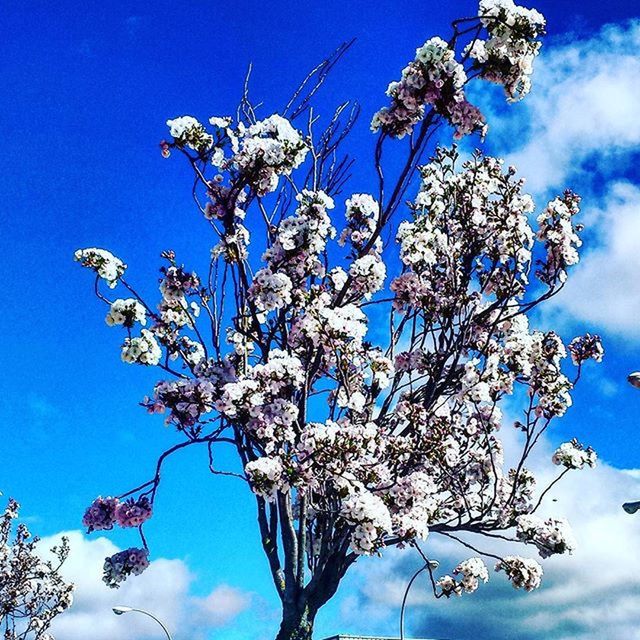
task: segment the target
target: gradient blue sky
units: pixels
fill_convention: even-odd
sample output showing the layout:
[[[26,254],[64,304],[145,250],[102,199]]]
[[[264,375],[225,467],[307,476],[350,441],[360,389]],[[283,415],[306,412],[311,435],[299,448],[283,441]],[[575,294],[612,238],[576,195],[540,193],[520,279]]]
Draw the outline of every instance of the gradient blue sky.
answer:
[[[0,407],[4,461],[0,468],[0,490],[19,499],[34,528],[43,535],[78,528],[84,507],[97,494],[119,493],[149,478],[157,454],[176,441],[174,434],[136,405],[156,380],[156,372],[120,364],[120,332],[109,331],[103,321],[104,310],[91,295],[91,278],[71,261],[75,248],[104,245],[129,264],[129,279],[151,292],[155,286],[159,252],[172,247],[182,259],[195,254],[194,265],[206,259],[210,242],[191,204],[189,174],[178,158],[162,160],[156,143],[166,135],[165,119],[188,113],[202,118],[234,112],[248,63],[253,62],[252,96],[265,102],[264,116],[279,107],[305,72],[342,41],[356,36],[356,44],[335,72],[319,102],[322,108],[351,97],[361,102],[364,114],[350,141],[352,151],[361,157],[362,177],[353,180],[351,191],[367,190],[372,137],[368,131],[369,116],[383,103],[386,85],[412,56],[415,48],[433,34],[444,33],[451,19],[475,12],[475,2],[337,2],[145,2],[79,3],[63,0],[57,3],[27,1],[2,8],[0,124],[4,150],[0,157],[0,232],[5,290],[0,326],[4,375],[0,383]],[[206,470],[206,450],[193,450],[176,457],[167,467],[154,518],[147,530],[155,556],[185,559],[198,578],[193,589],[204,594],[221,581],[261,594],[272,604],[270,579],[259,551],[251,497],[232,480],[211,477]],[[578,433],[616,468],[640,467],[640,439],[636,436],[640,395],[623,384],[629,370],[640,366],[637,337],[605,331],[607,357],[599,372],[606,380],[606,391],[596,375],[589,375],[574,397],[576,407],[558,425],[554,438]],[[606,23],[620,23],[639,14],[636,3],[626,0],[580,2],[544,0],[534,5],[549,19],[548,49],[592,36]],[[619,161],[601,179],[596,171],[586,182],[586,189],[597,198],[612,177],[638,182],[633,163]],[[512,146],[522,105],[515,105],[509,116],[515,127],[487,144]],[[136,544],[134,534],[118,533],[111,537],[120,545]],[[328,616],[321,620],[321,630],[338,631]]]

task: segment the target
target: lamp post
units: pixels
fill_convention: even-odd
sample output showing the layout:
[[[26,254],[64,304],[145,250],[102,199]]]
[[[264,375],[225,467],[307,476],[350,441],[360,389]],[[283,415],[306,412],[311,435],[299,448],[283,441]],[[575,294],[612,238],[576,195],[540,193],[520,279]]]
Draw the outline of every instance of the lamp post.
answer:
[[[640,389],[640,371],[636,371],[629,374],[627,379],[630,384],[634,387]]]
[[[173,640],[168,630],[164,624],[155,616],[149,612],[138,608],[134,608],[126,606],[117,606],[112,609],[114,614],[118,615],[122,615],[126,613],[133,612],[138,612],[143,614],[151,618],[160,625],[166,635],[168,640]]]
[[[404,630],[405,622],[405,614],[407,602],[410,590],[414,582],[423,571],[428,570],[431,572],[439,567],[439,562],[436,560],[429,560],[425,558],[425,564],[414,573],[409,582],[404,594],[401,607],[400,616],[400,640],[405,640]]]
[[[633,502],[628,502],[623,504],[622,507],[626,513],[631,514],[635,514],[640,508],[640,501],[635,501]],[[630,385],[637,389],[640,389],[640,371],[636,371],[629,374],[627,379]]]

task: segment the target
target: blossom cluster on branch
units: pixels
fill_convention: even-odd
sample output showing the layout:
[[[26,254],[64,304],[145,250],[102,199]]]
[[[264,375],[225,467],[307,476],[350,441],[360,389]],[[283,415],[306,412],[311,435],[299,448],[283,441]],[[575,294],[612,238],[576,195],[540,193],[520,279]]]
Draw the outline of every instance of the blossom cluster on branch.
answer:
[[[416,57],[402,72],[401,80],[390,84],[386,92],[392,103],[376,113],[371,124],[372,131],[380,130],[389,135],[400,138],[412,133],[415,126],[431,114],[441,117],[456,129],[453,137],[460,138],[477,131],[486,133],[486,121],[479,109],[466,99],[464,88],[470,79],[477,77],[502,85],[509,101],[523,98],[530,91],[533,62],[541,46],[540,37],[545,33],[545,20],[539,12],[516,5],[512,0],[481,0],[477,19],[460,21],[467,27],[463,30],[457,29],[451,41],[447,42],[438,37],[431,38],[416,50]],[[457,57],[456,46],[461,34],[470,32],[472,36],[471,41]],[[480,37],[484,31],[486,39]]]

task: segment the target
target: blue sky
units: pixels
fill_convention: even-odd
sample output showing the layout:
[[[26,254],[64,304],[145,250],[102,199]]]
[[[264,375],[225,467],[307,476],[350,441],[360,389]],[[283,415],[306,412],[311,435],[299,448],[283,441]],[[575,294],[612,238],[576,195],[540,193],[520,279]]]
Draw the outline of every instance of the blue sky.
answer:
[[[349,190],[366,191],[370,182],[370,116],[384,101],[383,91],[426,38],[446,32],[451,19],[475,12],[475,2],[350,2],[161,2],[61,3],[27,2],[1,9],[5,34],[0,45],[3,90],[0,100],[0,121],[4,150],[0,158],[2,264],[5,275],[4,313],[0,315],[5,373],[0,384],[0,407],[6,463],[0,467],[0,490],[19,499],[34,529],[44,536],[78,528],[84,507],[96,494],[118,493],[149,478],[156,456],[176,439],[174,434],[136,405],[156,381],[156,372],[120,364],[120,335],[104,326],[102,309],[92,296],[90,278],[71,261],[74,249],[85,246],[107,246],[130,265],[130,279],[153,291],[159,252],[170,247],[196,265],[206,258],[210,242],[191,204],[189,174],[177,158],[162,160],[157,146],[168,118],[189,113],[202,118],[234,112],[248,63],[253,61],[252,96],[265,102],[265,117],[281,105],[301,77],[340,42],[356,37],[356,44],[338,68],[319,101],[321,109],[351,97],[362,103],[363,115],[349,143],[352,152],[363,159]],[[563,139],[570,127],[540,128],[547,98],[568,109],[567,123],[578,122],[592,101],[580,102],[579,83],[566,85],[576,93],[576,111],[554,92],[554,85],[586,50],[630,36],[621,25],[640,14],[632,1],[586,2],[545,0],[534,5],[547,17],[549,28],[541,97],[509,108],[486,102],[495,111],[487,149],[515,156],[534,174],[532,185],[544,197],[557,176],[584,193],[593,251],[602,250],[594,265],[613,265],[606,252],[619,245],[608,233],[617,210],[633,219],[639,143],[632,126],[617,130],[618,113],[596,113],[596,126]],[[254,594],[266,612],[275,602],[265,564],[258,550],[252,499],[233,479],[211,478],[206,469],[206,450],[184,451],[169,464],[148,533],[155,557],[180,559],[194,575],[190,592],[203,597],[220,583]],[[603,283],[584,271],[582,286],[540,323],[558,321],[566,333],[593,328],[605,337],[606,359],[574,395],[575,407],[556,427],[556,439],[579,434],[614,468],[640,467],[640,439],[636,438],[640,395],[624,383],[627,372],[640,366],[640,323],[630,322],[639,291],[615,289],[628,275],[614,273]],[[339,631],[339,602],[320,622],[321,631]],[[343,623],[352,630],[374,631],[371,621],[346,616]],[[226,637],[248,638],[246,624],[230,624]],[[137,543],[133,535],[110,535],[119,546]],[[599,31],[607,23],[623,30],[607,39]],[[344,597],[365,597],[354,580]],[[611,139],[623,140],[614,151],[603,151]],[[532,130],[544,146],[531,143]],[[597,281],[606,291],[589,289]],[[615,78],[618,68],[602,76]],[[543,164],[556,172],[546,176]]]

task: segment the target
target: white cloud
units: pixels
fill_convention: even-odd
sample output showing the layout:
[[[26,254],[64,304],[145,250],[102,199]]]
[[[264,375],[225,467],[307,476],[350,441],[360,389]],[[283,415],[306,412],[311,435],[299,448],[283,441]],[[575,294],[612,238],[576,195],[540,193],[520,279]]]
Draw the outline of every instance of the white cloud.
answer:
[[[579,176],[582,182],[591,179],[585,173],[587,161],[594,163],[600,172],[610,175],[610,166],[620,161],[620,154],[639,149],[640,141],[640,100],[637,82],[640,74],[640,20],[623,25],[607,25],[593,38],[573,41],[563,45],[548,45],[536,65],[533,90],[514,114],[521,125],[522,117],[528,122],[528,133],[525,137],[514,136],[509,117],[505,120],[512,133],[509,137],[510,158],[526,177],[530,188],[537,193],[564,188],[566,182]],[[499,117],[495,122],[500,134],[505,135]]]
[[[494,143],[527,180],[527,188],[541,201],[569,186],[584,195],[582,219],[587,225],[581,263],[571,271],[566,291],[545,308],[553,313],[552,319],[585,322],[599,329],[634,339],[640,338],[640,288],[637,283],[640,264],[640,190],[628,181],[639,178],[635,161],[640,153],[640,20],[621,24],[608,25],[592,37],[547,44],[536,64],[533,92],[520,104],[510,109],[500,109],[489,121],[495,123]],[[485,109],[496,110],[492,100]]]
[[[492,574],[489,584],[481,586],[478,592],[458,598],[435,600],[426,578],[417,582],[411,594],[407,617],[409,630],[414,637],[436,637],[463,640],[486,638],[493,640],[600,640],[604,638],[637,638],[640,627],[640,515],[633,517],[620,509],[623,502],[640,498],[640,473],[620,470],[601,463],[597,468],[571,474],[551,492],[543,505],[541,515],[564,516],[570,520],[579,546],[573,555],[555,557],[542,562],[545,574],[542,589],[530,594],[515,591],[501,574]],[[420,566],[419,559],[409,550],[389,554],[383,561],[374,559],[361,565],[355,577],[358,593],[345,601],[342,611],[345,624],[363,633],[394,633],[397,628],[400,605],[409,576]],[[434,535],[422,546],[429,556],[440,560],[442,573],[447,573],[460,561],[474,554],[456,543]],[[542,486],[558,471],[549,462],[551,447],[544,442],[531,466],[536,469]],[[484,550],[496,552],[502,545],[476,538],[472,541]],[[533,548],[518,546],[517,554],[535,556]],[[505,432],[507,449],[514,447],[513,437]]]
[[[43,539],[42,545],[48,548],[57,542],[62,534],[70,538],[71,553],[61,572],[76,585],[73,607],[55,620],[52,629],[53,634],[62,640],[141,640],[158,637],[158,628],[156,623],[144,615],[133,613],[117,616],[112,613],[112,606],[121,605],[141,608],[156,614],[175,635],[176,640],[184,639],[204,638],[211,628],[223,626],[231,622],[251,604],[251,595],[227,585],[218,585],[207,597],[196,597],[189,593],[194,577],[182,560],[155,559],[142,575],[128,580],[118,589],[109,589],[101,581],[103,558],[120,551],[111,541],[104,537],[89,540],[80,531],[71,531]]]
[[[546,308],[562,320],[568,316],[580,318],[590,325],[635,339],[640,339],[640,188],[628,183],[615,183],[604,197],[605,208],[590,217],[596,231],[594,239],[589,242],[578,267],[573,270],[563,291]]]
[[[198,600],[197,604],[201,619],[207,622],[209,626],[221,626],[227,624],[248,607],[251,601],[249,594],[228,585],[221,585],[216,588],[205,598]]]

